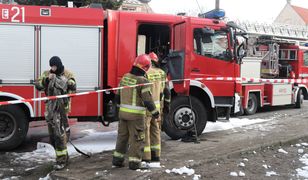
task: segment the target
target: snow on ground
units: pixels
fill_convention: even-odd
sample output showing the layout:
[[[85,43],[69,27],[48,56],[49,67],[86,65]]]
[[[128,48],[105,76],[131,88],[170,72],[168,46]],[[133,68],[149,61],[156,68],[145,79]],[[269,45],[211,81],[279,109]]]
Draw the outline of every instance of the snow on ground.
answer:
[[[51,144],[38,142],[37,144],[37,148],[35,151],[22,153],[11,153],[12,155],[17,157],[14,161],[15,163],[32,162],[36,162],[40,164],[41,164],[47,161],[55,161],[55,153],[54,148],[50,145]]]
[[[246,158],[245,158],[242,160],[247,162],[250,161]]]
[[[304,167],[296,169],[297,173],[297,175],[305,178],[308,178],[308,154],[303,154],[305,155],[301,156],[299,160],[305,165]],[[307,142],[306,144],[308,145]],[[303,146],[303,143],[302,144]]]
[[[93,129],[87,129],[80,132],[87,134],[82,137],[72,141],[75,146],[82,151],[89,154],[102,152],[103,151],[115,149],[115,145],[117,136],[117,131],[99,132]],[[53,148],[50,144],[38,142],[37,149],[31,152],[19,153],[12,153],[12,155],[16,156],[15,162],[31,161],[41,163],[48,161],[55,161],[55,153]],[[219,121],[214,123],[208,122],[204,132],[211,132],[232,129],[232,128],[241,127],[253,124],[268,121],[273,119],[251,119],[245,118],[241,119],[237,118],[232,118],[228,121],[224,122]],[[80,155],[69,142],[68,145],[68,151],[70,156],[72,157]],[[307,145],[302,143],[303,146]]]
[[[103,132],[96,132],[95,130],[89,129],[91,130],[85,130],[82,132],[88,132],[88,135],[85,136],[81,138],[74,140],[73,143],[77,148],[84,152],[89,153],[98,153],[103,151],[112,150],[116,147],[115,146],[117,135],[117,131]],[[79,155],[71,144],[70,143],[68,147],[69,155],[72,156]]]
[[[46,177],[40,178],[38,179],[41,180],[51,180],[50,174],[49,173]]]
[[[267,168],[268,170],[269,166],[265,164],[263,165],[262,165],[266,170]]]
[[[223,122],[219,121],[215,122],[207,122],[207,124],[205,130],[202,132],[204,133],[218,131],[226,130],[231,129],[238,127],[241,127],[249,125],[263,122],[273,120],[273,118],[265,119],[255,119],[241,118],[243,119],[235,118],[230,118],[230,120],[228,121]]]
[[[195,174],[195,170],[190,168],[187,168],[185,165],[184,167],[178,168],[173,168],[172,170],[166,169],[165,172],[169,174],[172,173],[173,173],[181,175],[187,174],[189,176],[194,175],[193,178],[193,180],[199,180],[201,177],[201,175]]]
[[[288,152],[281,148],[277,150],[279,151],[278,152],[286,154],[288,154]]]
[[[267,173],[266,171],[266,176],[275,176],[280,175],[275,172],[273,171],[268,171]]]
[[[230,172],[230,176],[238,177],[236,176],[238,176],[237,172]]]
[[[304,146],[308,147],[308,143],[301,143],[302,146]]]
[[[97,132],[94,130],[90,129],[85,131],[89,134],[81,138],[72,141],[75,146],[82,151],[89,154],[102,152],[103,151],[110,150],[114,149],[117,135],[117,131],[103,132]],[[55,161],[55,153],[54,149],[50,144],[46,143],[38,142],[36,150],[31,152],[19,153],[13,153],[11,154],[17,157],[14,161],[20,163],[24,161],[28,161],[40,163],[43,163],[47,161]],[[68,150],[69,156],[73,157],[76,156],[80,155],[69,142],[68,144]]]
[[[165,172],[169,173],[172,172],[173,172],[173,173],[182,175],[183,174],[187,174],[189,176],[193,175],[195,172],[195,170],[193,169],[187,168],[185,165],[184,167],[178,168],[174,168],[170,171],[168,168]]]
[[[229,175],[231,176],[238,177],[236,176],[243,177],[246,175],[244,172],[240,171],[238,173],[234,171],[232,171],[232,173],[231,171]],[[238,167],[245,167],[245,164],[243,162],[239,162],[241,163],[237,164]]]
[[[238,174],[240,178],[241,177],[244,177],[245,175],[245,173],[241,171],[240,170]]]
[[[199,180],[201,177],[201,175],[194,174],[193,180]]]
[[[242,162],[241,162],[237,165],[240,167],[245,167],[245,164]]]

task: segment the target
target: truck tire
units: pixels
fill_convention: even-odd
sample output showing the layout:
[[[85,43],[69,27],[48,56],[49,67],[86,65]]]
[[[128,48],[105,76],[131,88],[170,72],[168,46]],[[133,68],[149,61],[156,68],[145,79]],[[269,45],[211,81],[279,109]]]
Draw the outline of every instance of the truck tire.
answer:
[[[301,89],[299,89],[296,99],[295,108],[301,108],[303,103],[303,94]]]
[[[24,111],[19,107],[16,105],[6,105],[4,106],[0,106],[0,150],[10,150],[15,148],[21,144],[24,140],[28,131],[29,126],[29,122]]]
[[[165,132],[171,139],[176,140],[181,138],[184,137],[189,130],[194,130],[194,121],[196,121],[196,125],[197,133],[198,135],[202,134],[207,122],[207,111],[201,101],[196,98],[192,96],[190,98],[191,98],[191,102],[193,109],[191,114],[190,102],[189,104],[189,99],[187,96],[178,96],[171,100],[171,108],[170,112],[168,116],[163,122],[163,128]]]
[[[246,115],[252,115],[256,113],[258,107],[258,103],[256,95],[252,93],[250,93],[249,96],[247,108],[244,109],[245,116]]]

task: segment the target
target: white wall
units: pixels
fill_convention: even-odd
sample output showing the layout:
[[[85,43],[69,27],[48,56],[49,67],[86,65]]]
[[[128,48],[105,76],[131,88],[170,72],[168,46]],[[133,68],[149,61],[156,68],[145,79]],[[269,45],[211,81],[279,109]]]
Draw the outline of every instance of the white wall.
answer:
[[[304,26],[306,25],[304,21],[296,12],[292,7],[290,4],[287,4],[275,20],[274,23],[296,25]]]

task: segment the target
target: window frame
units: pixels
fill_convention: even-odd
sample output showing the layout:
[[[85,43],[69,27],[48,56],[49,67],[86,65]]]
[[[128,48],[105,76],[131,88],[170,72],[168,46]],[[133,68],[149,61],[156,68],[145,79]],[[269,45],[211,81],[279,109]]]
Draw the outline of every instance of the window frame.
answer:
[[[202,40],[203,36],[207,35],[206,34],[202,34],[200,38],[200,36],[202,29],[201,27],[197,27],[193,29],[193,50],[194,54],[204,57],[211,58],[219,60],[227,61],[231,61],[230,60],[227,56],[227,52],[229,48],[229,43],[228,41],[229,37],[228,32],[227,32],[223,30],[213,30],[216,32],[213,34],[209,35],[209,37],[211,40],[211,42],[209,43],[203,43]],[[223,36],[224,36],[226,41],[225,44],[225,49],[218,54],[220,55],[215,55],[214,52],[218,49],[214,49],[214,46],[219,47],[219,45],[214,42],[218,40],[217,39],[212,37]],[[207,51],[204,51],[204,46],[206,44],[210,44],[211,47],[212,45],[211,54],[207,53],[203,53]],[[199,34],[199,40],[196,38]]]

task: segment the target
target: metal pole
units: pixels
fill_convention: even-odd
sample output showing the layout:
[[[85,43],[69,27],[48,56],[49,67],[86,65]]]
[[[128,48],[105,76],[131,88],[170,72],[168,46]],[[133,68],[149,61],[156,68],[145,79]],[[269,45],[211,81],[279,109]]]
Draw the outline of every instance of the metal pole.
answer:
[[[216,10],[220,9],[219,4],[220,6],[220,1],[218,0],[216,0],[215,8]]]

